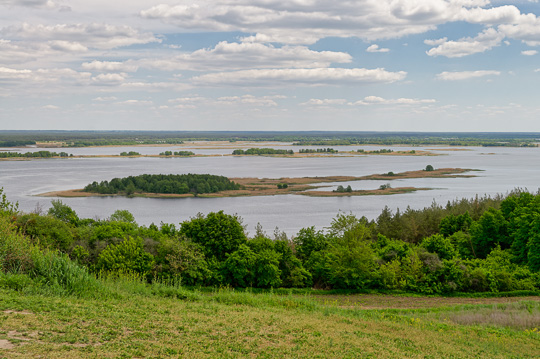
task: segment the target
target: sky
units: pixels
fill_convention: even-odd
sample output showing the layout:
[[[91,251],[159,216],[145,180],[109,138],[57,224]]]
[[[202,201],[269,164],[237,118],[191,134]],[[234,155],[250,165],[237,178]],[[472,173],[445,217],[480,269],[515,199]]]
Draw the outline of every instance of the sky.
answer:
[[[358,131],[540,131],[540,3],[536,0],[507,1],[491,0],[250,0],[147,1],[61,0],[0,0],[0,130],[259,130],[296,131],[307,130]]]

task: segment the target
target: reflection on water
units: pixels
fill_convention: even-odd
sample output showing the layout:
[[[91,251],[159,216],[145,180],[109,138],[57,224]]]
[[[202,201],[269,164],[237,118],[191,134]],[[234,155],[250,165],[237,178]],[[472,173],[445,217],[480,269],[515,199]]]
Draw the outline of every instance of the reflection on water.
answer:
[[[83,158],[23,161],[0,161],[0,184],[10,200],[18,201],[23,211],[35,210],[37,204],[47,210],[51,198],[35,197],[42,192],[80,188],[91,182],[146,173],[207,173],[235,177],[265,177],[269,178],[340,175],[349,176],[361,176],[377,173],[398,172],[422,169],[429,163],[437,168],[450,167],[481,169],[476,178],[414,179],[386,181],[357,181],[331,184],[329,191],[341,184],[356,189],[374,189],[389,181],[393,187],[409,186],[434,188],[431,190],[388,196],[329,197],[322,198],[297,195],[284,195],[261,197],[161,199],[108,197],[61,199],[74,208],[81,217],[107,217],[117,209],[128,209],[140,224],[160,223],[178,223],[197,214],[220,210],[241,216],[249,231],[254,232],[255,226],[259,221],[267,232],[272,232],[276,226],[289,234],[295,234],[300,228],[311,226],[322,228],[329,225],[339,210],[375,219],[386,205],[392,209],[421,208],[429,205],[434,201],[444,204],[449,200],[477,195],[504,193],[518,187],[536,191],[540,185],[540,168],[531,164],[538,163],[540,148],[471,148],[471,151],[441,151],[442,156],[383,156],[284,158],[256,156],[236,157],[228,156],[185,158]],[[173,146],[169,147],[119,147],[66,149],[75,155],[116,154],[125,151],[136,151],[142,154],[157,154],[166,150],[190,149],[197,153],[218,154],[230,154],[235,147],[214,150]],[[360,148],[369,149],[386,148],[383,146],[365,146],[343,147],[334,146],[341,151]],[[413,148],[403,147],[398,150],[408,150]],[[289,145],[278,148],[294,148]]]

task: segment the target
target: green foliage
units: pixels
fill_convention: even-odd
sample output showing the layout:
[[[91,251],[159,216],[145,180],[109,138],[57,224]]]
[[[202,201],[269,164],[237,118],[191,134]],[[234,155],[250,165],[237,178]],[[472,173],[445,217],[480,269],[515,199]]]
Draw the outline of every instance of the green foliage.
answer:
[[[70,223],[75,225],[79,222],[79,218],[75,211],[69,206],[65,204],[60,200],[51,200],[51,208],[49,208],[48,213],[49,215],[58,219],[66,223]]]
[[[443,218],[440,223],[439,226],[440,233],[445,236],[450,236],[455,233],[459,231],[467,232],[472,224],[473,220],[468,211],[463,214],[457,215],[451,214]]]
[[[115,178],[110,181],[94,182],[85,187],[83,191],[104,194],[116,194],[120,193],[130,195],[135,192],[154,193],[162,193],[181,194],[192,193],[196,194],[211,193],[228,190],[238,190],[240,186],[226,177],[206,174],[202,174],[162,175],[164,174],[154,175],[145,174],[137,176],[131,176],[124,178]]]
[[[295,153],[291,150],[280,149],[266,148],[249,148],[251,149],[244,150],[238,149],[233,151],[232,154],[235,155],[292,155]]]
[[[111,244],[104,249],[100,254],[97,261],[97,269],[109,272],[129,273],[131,272],[139,274],[142,276],[147,276],[153,268],[154,263],[154,259],[152,255],[144,251],[142,240],[139,238],[129,237],[119,244]]]
[[[185,157],[194,156],[195,154],[194,152],[190,151],[174,151],[176,152],[170,151],[165,151],[158,154],[161,156],[172,156]]]
[[[269,288],[280,287],[307,287],[358,290],[400,290],[429,294],[476,292],[533,291],[540,287],[540,196],[517,191],[507,197],[479,198],[449,202],[445,208],[435,204],[423,209],[392,213],[387,207],[375,221],[340,212],[325,231],[317,231],[314,227],[301,229],[289,242],[285,234],[276,229],[273,241],[258,227],[254,238],[248,239],[238,217],[218,212],[198,216],[180,224],[179,228],[171,224],[139,226],[128,211],[118,210],[107,220],[79,219],[71,208],[60,201],[54,201],[48,216],[33,214],[17,214],[8,210],[0,213],[0,270],[3,274],[0,285],[18,290],[29,288],[48,288],[57,293],[80,293],[85,283],[92,285],[88,270],[109,278],[130,276],[134,278],[196,286],[204,285]],[[177,296],[178,291],[157,290],[164,295]],[[53,253],[54,249],[68,253],[73,263],[65,254]],[[3,208],[12,208],[5,198]]]
[[[300,148],[299,153],[338,153],[338,150],[336,150],[332,148],[319,148],[315,149],[301,149]]]
[[[433,171],[434,169],[432,165],[427,165],[425,169],[425,171]]]
[[[498,245],[506,249],[510,247],[510,241],[507,235],[507,223],[500,210],[490,208],[474,223],[472,225],[470,229],[471,238],[474,246],[475,254],[480,258],[485,258],[489,252]]]
[[[425,248],[429,252],[438,254],[440,259],[452,259],[458,255],[457,251],[453,244],[451,239],[440,234],[436,234],[431,236],[424,239],[421,243],[421,247]]]
[[[169,278],[178,279],[178,282],[187,285],[194,285],[202,283],[206,284],[211,275],[209,268],[204,255],[202,246],[191,241],[185,238],[176,238],[168,238],[162,242],[158,249],[158,253],[156,259],[158,275],[165,278]]]
[[[188,221],[182,222],[179,231],[180,234],[203,246],[206,258],[214,257],[221,261],[225,260],[227,256],[237,250],[241,245],[246,243],[247,239],[242,224],[237,216],[228,215],[223,213],[223,211],[209,213],[206,217],[201,214]]]
[[[0,187],[0,215],[13,215],[17,213],[18,211],[18,204],[17,202],[13,203],[7,200],[7,196],[6,196],[2,187]]]
[[[109,217],[109,221],[130,223],[136,225],[135,219],[133,215],[127,210],[117,210]]]
[[[302,228],[298,233],[293,239],[293,243],[295,252],[297,257],[304,262],[308,260],[313,252],[323,251],[328,247],[329,241],[322,231],[317,231],[314,226],[307,228]]]
[[[246,287],[252,287],[255,283],[256,277],[254,269],[257,261],[257,255],[245,244],[241,244],[237,250],[230,254],[224,263],[223,267],[224,275],[228,283],[229,283],[233,286]]]
[[[138,156],[142,155],[138,152],[134,151],[131,151],[127,152],[122,152],[121,151],[120,156]]]
[[[66,253],[71,246],[74,240],[74,237],[70,227],[66,223],[61,220],[51,216],[42,216],[35,214],[26,214],[16,217],[16,224],[20,232],[32,238],[34,242],[45,248],[58,249]]]
[[[43,158],[64,157],[70,157],[74,156],[65,152],[59,152],[61,153],[47,151],[43,151],[28,152],[24,153],[16,152],[0,152],[0,158]]]

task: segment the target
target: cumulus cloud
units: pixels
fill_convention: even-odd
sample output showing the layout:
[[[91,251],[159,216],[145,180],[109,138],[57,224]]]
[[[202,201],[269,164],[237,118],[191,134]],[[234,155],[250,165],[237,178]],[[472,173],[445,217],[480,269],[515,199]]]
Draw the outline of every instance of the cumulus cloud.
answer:
[[[461,21],[489,26],[506,25],[513,26],[523,23],[525,15],[514,5],[493,6],[488,0],[377,0],[343,1],[337,2],[329,0],[308,1],[260,0],[255,1],[241,0],[201,0],[195,3],[185,0],[175,5],[160,4],[141,11],[140,16],[147,19],[152,19],[175,25],[183,29],[205,31],[239,31],[254,34],[242,39],[246,41],[266,43],[275,42],[294,44],[311,44],[324,37],[357,37],[371,41],[379,39],[396,38],[427,32],[442,24]],[[514,29],[510,28],[504,31],[516,33],[515,37],[526,37],[527,30],[521,25]]]
[[[57,9],[61,11],[69,11],[72,9],[68,6],[62,5],[50,0],[1,0],[0,5],[14,6],[18,6],[34,8],[40,8]]]
[[[378,48],[380,47],[376,44],[372,44],[365,50],[368,52],[376,52],[383,53],[391,51],[389,50],[391,49],[385,48]]]
[[[364,99],[352,102],[350,102],[344,99],[311,99],[308,101],[301,104],[307,106],[330,106],[347,105],[351,106],[358,105],[412,105],[431,104],[437,102],[435,99],[420,99],[408,98],[386,99],[382,97],[376,96],[368,96],[364,98]]]
[[[278,103],[274,100],[284,98],[284,96],[268,96],[258,97],[251,95],[244,95],[242,96],[233,96],[221,97],[217,99],[219,104],[234,105],[246,105],[267,107],[271,107],[278,106]]]
[[[506,36],[513,39],[520,40],[530,46],[540,46],[540,18],[533,14],[522,14],[517,22],[513,24],[502,24],[498,26],[498,30]]]
[[[73,52],[85,52],[89,49],[87,47],[77,42],[73,42],[60,40],[57,40],[53,41],[49,41],[48,43],[51,49],[58,51]]]
[[[387,99],[376,96],[367,96],[362,100],[355,102],[354,105],[378,105],[376,104],[383,105],[414,105],[435,103],[437,101],[434,99],[417,99],[409,98]]]
[[[536,50],[524,50],[526,51],[522,51],[521,54],[527,56],[532,56],[538,54],[538,51]]]
[[[468,38],[463,38],[457,41],[446,41],[442,42],[437,46],[427,51],[428,56],[443,56],[451,58],[462,57],[487,51],[496,46],[499,46],[504,38],[504,35],[492,28],[484,30],[484,31],[473,38],[467,37]]]
[[[1,67],[0,68],[0,81],[4,79],[26,79],[31,77],[32,73],[32,71],[27,69],[19,70],[11,68]]]
[[[129,100],[122,101],[120,102],[116,102],[117,105],[153,105],[153,102],[148,100],[141,100],[131,99]]]
[[[89,71],[108,72],[113,72],[117,71],[122,72],[135,72],[138,70],[138,66],[132,63],[128,62],[120,62],[104,61],[100,61],[94,60],[93,62],[87,62],[82,64],[82,68]]]
[[[108,102],[117,100],[117,98],[113,96],[108,97],[104,97],[100,96],[100,97],[95,98],[91,101],[102,102]]]
[[[212,70],[256,68],[312,68],[327,67],[334,63],[349,63],[353,60],[349,54],[341,52],[323,51],[313,51],[304,46],[285,46],[277,48],[270,45],[255,43],[231,43],[223,41],[217,44],[214,48],[197,50],[191,53],[186,53],[167,58],[139,60],[138,64],[143,67],[148,68],[170,70],[195,70],[199,71]]]
[[[94,84],[103,85],[118,85],[124,82],[125,82],[126,78],[127,78],[127,74],[123,73],[107,73],[105,74],[100,74],[92,78],[92,80]]]
[[[347,99],[311,99],[306,102],[300,104],[306,106],[324,106],[339,105],[343,105],[347,103]]]
[[[207,107],[210,106],[240,106],[263,107],[274,107],[278,106],[277,100],[283,99],[287,96],[279,95],[257,96],[247,94],[249,95],[235,96],[224,96],[213,99],[196,95],[192,96],[170,99],[168,102],[174,105],[174,108],[181,109],[194,109],[203,106]]]
[[[443,72],[436,75],[437,80],[450,81],[455,81],[466,80],[474,78],[478,78],[488,76],[496,76],[500,75],[500,71],[478,70],[480,71],[473,71],[451,72]]]
[[[41,41],[50,41],[54,44],[68,46],[67,44],[78,44],[77,46],[100,49],[110,49],[138,44],[145,44],[153,42],[161,42],[161,40],[155,37],[152,33],[146,32],[140,32],[128,26],[119,26],[95,23],[89,24],[69,24],[47,25],[35,25],[27,23],[23,23],[22,25],[5,27],[0,30],[0,36],[9,37],[13,39],[30,41],[34,42]]]
[[[372,69],[354,68],[356,69],[332,68],[318,68],[314,69],[274,69],[248,70],[227,72],[213,73],[207,74],[192,78],[192,82],[197,85],[218,86],[228,85],[231,86],[273,86],[286,84],[303,85],[322,85],[345,84],[380,83],[390,83],[403,80],[406,76],[406,72],[389,72],[382,68]]]

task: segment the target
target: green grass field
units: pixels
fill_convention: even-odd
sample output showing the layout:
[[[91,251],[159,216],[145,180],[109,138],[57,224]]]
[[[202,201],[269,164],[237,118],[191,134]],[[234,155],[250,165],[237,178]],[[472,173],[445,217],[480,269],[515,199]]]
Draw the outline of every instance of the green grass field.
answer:
[[[207,358],[247,357],[280,358],[287,357],[302,358],[540,358],[540,297],[488,298],[448,298],[378,295],[310,295],[242,292],[226,289],[204,292],[193,291],[162,285],[145,285],[137,281],[106,280],[102,291],[77,296],[49,293],[41,287],[27,286],[19,290],[0,288],[0,358]]]

